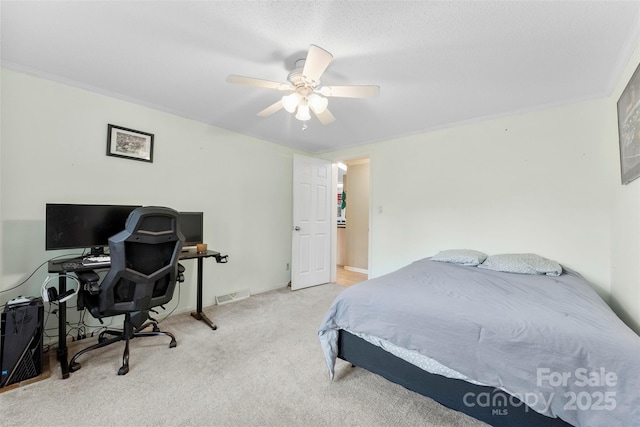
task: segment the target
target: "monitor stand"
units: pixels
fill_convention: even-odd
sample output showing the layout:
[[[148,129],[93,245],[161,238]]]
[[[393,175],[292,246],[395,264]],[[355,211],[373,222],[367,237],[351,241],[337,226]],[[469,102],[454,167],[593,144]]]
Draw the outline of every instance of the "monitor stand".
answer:
[[[102,246],[95,246],[90,249],[90,256],[99,256],[104,254],[104,247]]]

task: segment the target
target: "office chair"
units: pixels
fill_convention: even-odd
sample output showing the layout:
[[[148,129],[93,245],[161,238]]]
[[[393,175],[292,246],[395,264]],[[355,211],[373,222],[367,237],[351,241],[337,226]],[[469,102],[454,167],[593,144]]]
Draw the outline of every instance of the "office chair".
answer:
[[[118,375],[125,375],[129,370],[129,342],[131,338],[165,335],[171,338],[170,348],[177,346],[175,338],[170,332],[160,331],[155,320],[150,317],[149,313],[155,307],[163,305],[172,299],[176,283],[182,276],[183,267],[178,262],[184,238],[178,226],[178,211],[165,207],[140,207],[131,212],[125,224],[125,230],[111,237],[108,242],[110,251],[111,263],[110,268],[103,280],[98,285],[98,275],[93,271],[77,273],[83,289],[78,296],[78,309],[85,308],[102,323],[102,318],[124,314],[123,331],[105,330],[100,334],[98,343],[84,349],[75,354],[70,362],[70,372],[76,371],[82,367],[76,360],[87,352],[124,340],[125,346],[123,357],[123,364],[118,371]],[[150,326],[154,326],[152,331],[142,331]],[[105,335],[115,336],[108,339]]]

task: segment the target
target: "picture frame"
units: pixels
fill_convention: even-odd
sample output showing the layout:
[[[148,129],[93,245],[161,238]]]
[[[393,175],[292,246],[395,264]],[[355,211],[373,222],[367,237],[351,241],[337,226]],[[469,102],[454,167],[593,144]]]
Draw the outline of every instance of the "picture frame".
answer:
[[[625,185],[640,177],[640,64],[639,64],[621,95],[617,103],[620,157],[621,177],[622,184]]]
[[[153,153],[154,135],[150,133],[144,132],[110,124],[108,124],[107,151],[107,156],[112,156],[147,162],[153,162]]]

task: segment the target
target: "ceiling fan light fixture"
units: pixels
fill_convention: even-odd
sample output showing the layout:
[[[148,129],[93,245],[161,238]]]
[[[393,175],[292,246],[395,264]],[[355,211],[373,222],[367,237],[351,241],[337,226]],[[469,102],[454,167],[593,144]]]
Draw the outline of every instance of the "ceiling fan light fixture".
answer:
[[[371,98],[379,95],[380,87],[373,85],[353,85],[321,86],[321,77],[333,60],[333,55],[319,46],[311,45],[305,58],[296,61],[296,67],[287,75],[287,82],[280,82],[236,75],[229,75],[226,81],[230,83],[282,91],[286,93],[269,106],[257,113],[258,117],[267,117],[283,109],[305,123],[311,118],[312,111],[322,125],[327,125],[335,121],[335,118],[328,108],[328,97],[355,98]]]
[[[302,104],[298,105],[297,112],[295,116],[296,119],[303,121],[307,121],[311,119],[310,113],[309,110],[309,106],[305,103],[300,103]]]
[[[294,113],[302,98],[302,97],[299,93],[295,92],[291,94],[282,97],[282,104],[284,108],[288,113]]]
[[[314,113],[319,114],[323,113],[327,109],[328,103],[328,99],[314,93],[308,96],[308,102],[309,106]]]

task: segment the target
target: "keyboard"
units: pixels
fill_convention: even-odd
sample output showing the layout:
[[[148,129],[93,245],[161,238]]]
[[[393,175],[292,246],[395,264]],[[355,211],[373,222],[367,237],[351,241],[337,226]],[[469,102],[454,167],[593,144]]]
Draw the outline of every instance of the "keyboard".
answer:
[[[110,265],[111,261],[109,255],[99,255],[97,256],[90,256],[83,258],[81,262],[83,266],[105,266]]]
[[[63,270],[66,271],[73,271],[78,270],[84,267],[84,266],[81,262],[75,261],[68,261],[70,262],[65,262],[61,264]]]

